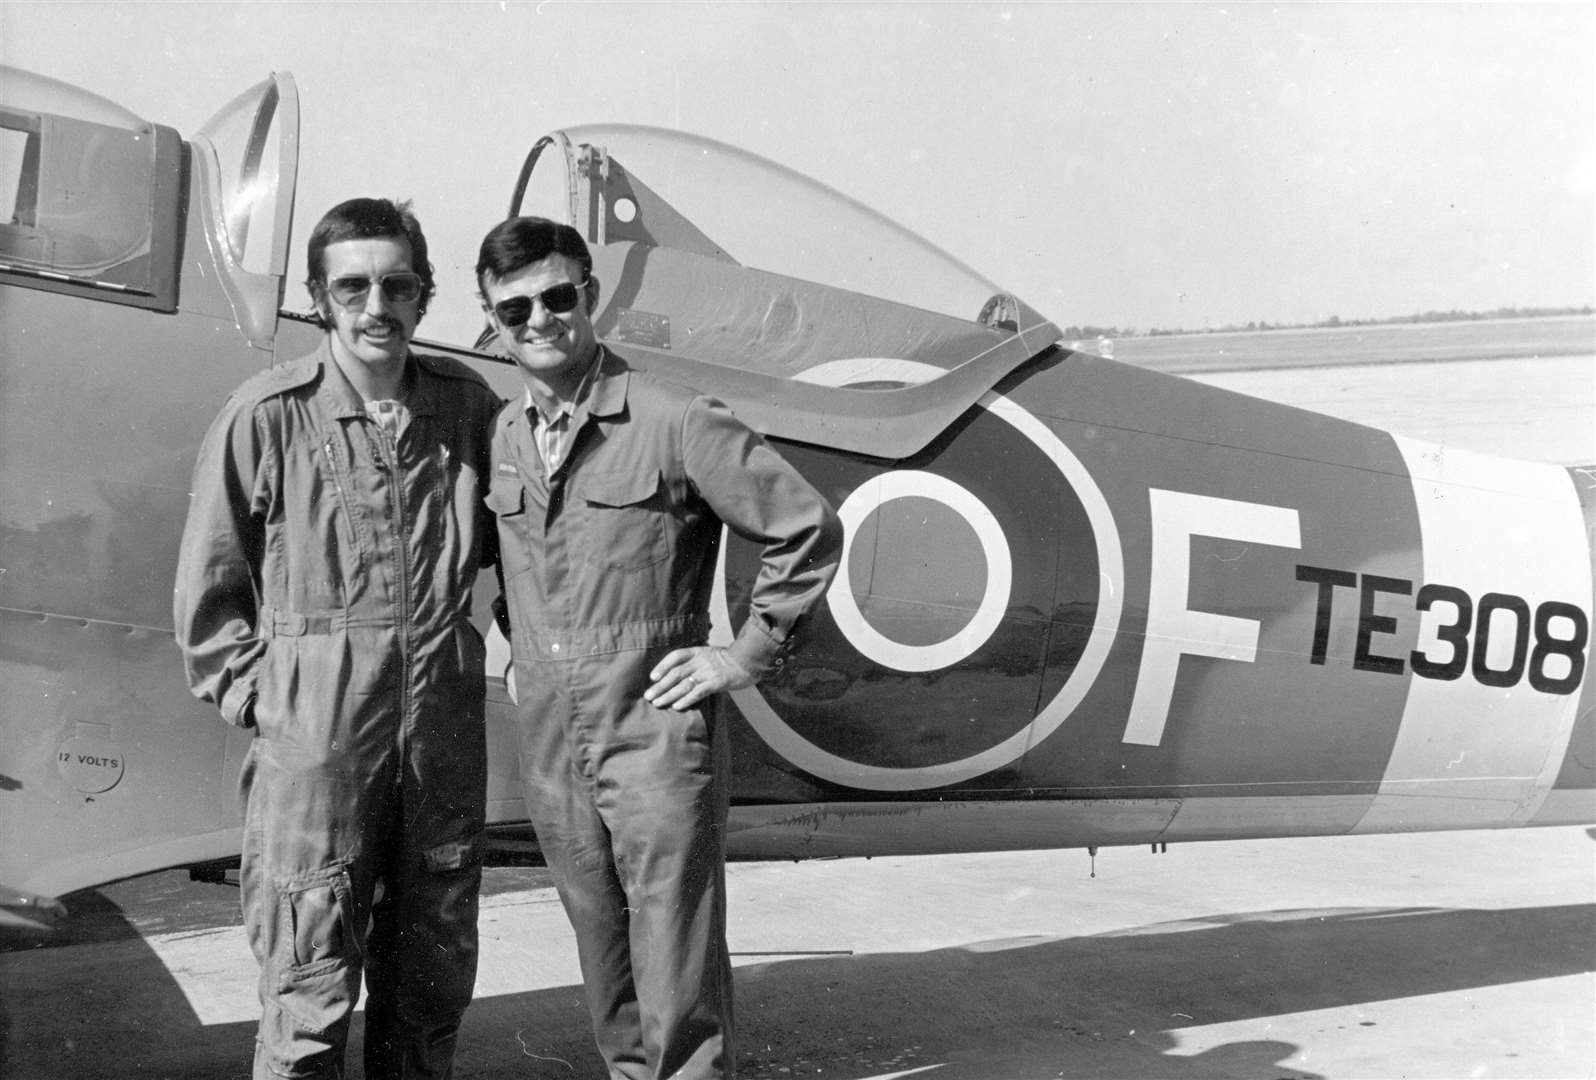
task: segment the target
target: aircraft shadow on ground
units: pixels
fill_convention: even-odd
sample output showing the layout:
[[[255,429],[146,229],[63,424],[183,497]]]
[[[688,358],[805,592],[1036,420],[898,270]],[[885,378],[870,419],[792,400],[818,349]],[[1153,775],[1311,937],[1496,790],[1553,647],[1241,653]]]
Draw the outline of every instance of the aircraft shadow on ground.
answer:
[[[1176,1053],[1178,1029],[1596,971],[1596,903],[1501,910],[1396,909],[1247,913],[1085,937],[996,941],[924,952],[781,960],[738,968],[740,1074],[750,1080],[819,1076],[849,1080],[917,1070],[941,1080],[1031,1080],[1120,1076],[1164,1080],[1212,1077],[1307,1080],[1322,1075],[1280,1065],[1300,1048],[1279,1040],[1234,1041],[1191,1055]],[[175,982],[147,946],[135,939],[55,952],[47,988],[28,985],[27,956],[0,957],[8,1020],[0,1076],[45,1080],[134,1074],[184,1078],[247,1076],[254,1024],[200,1025]],[[467,1016],[456,1073],[459,1080],[522,1080],[603,1074],[589,1037],[579,987],[569,986],[479,999]]]

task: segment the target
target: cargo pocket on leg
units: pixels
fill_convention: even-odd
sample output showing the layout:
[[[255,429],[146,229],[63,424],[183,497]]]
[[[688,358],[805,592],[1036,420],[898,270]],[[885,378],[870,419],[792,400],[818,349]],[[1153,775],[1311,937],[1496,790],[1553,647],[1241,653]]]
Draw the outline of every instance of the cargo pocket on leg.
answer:
[[[341,864],[279,880],[276,884],[278,911],[278,976],[276,989],[279,1008],[306,1033],[323,1034],[348,1021],[358,995],[360,976],[361,933],[355,922],[351,881],[347,869]]]

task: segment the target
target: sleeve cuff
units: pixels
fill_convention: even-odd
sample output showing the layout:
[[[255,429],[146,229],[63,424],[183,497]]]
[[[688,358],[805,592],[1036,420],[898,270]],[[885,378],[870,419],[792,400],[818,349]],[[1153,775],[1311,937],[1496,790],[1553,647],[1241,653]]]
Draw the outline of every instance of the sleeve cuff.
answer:
[[[741,632],[728,648],[729,655],[757,682],[783,667],[789,650],[788,642],[775,638],[757,624],[757,620],[750,618],[744,625]]]
[[[225,721],[234,726],[247,729],[255,728],[254,706],[257,695],[252,682],[248,683],[240,681],[230,687],[223,699],[220,710]]]

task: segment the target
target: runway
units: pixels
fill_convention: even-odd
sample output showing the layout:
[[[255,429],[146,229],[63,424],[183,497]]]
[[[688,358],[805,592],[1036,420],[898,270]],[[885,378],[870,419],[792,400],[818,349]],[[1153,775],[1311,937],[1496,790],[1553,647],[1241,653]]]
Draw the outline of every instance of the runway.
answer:
[[[1596,837],[1583,827],[1534,830],[1189,844],[1156,855],[1143,848],[1035,852],[731,866],[730,943],[736,956],[741,1076],[757,1079],[1051,1080],[1101,1078],[1276,1080],[1406,1078],[1596,1078]],[[69,897],[69,923],[53,942],[13,941],[0,958],[0,1079],[93,1080],[103,1077],[214,1078],[247,1077],[255,1015],[255,969],[239,924],[236,889],[166,872]],[[1596,358],[1578,357],[1201,374],[1201,380],[1469,449],[1570,464],[1596,462]],[[482,914],[483,962],[457,1065],[460,1080],[532,1080],[603,1075],[586,1029],[572,936],[542,870],[492,868]]]
[[[1214,372],[1192,375],[1195,380],[1339,417],[1432,442],[1502,456],[1568,465],[1596,464],[1596,356],[1559,356],[1490,360],[1477,359],[1380,365]]]

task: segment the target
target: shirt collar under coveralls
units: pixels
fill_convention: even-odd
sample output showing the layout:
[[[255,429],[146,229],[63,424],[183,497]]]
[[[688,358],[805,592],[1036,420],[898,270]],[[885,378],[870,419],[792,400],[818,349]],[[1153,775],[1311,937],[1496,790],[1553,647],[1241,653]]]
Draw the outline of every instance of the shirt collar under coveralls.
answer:
[[[604,349],[595,349],[595,354],[575,392],[570,398],[560,402],[552,412],[546,410],[537,401],[529,387],[525,392],[523,402],[529,421],[534,421],[536,445],[548,474],[556,472],[564,462],[575,428],[573,418],[579,406],[586,400],[604,359]]]

